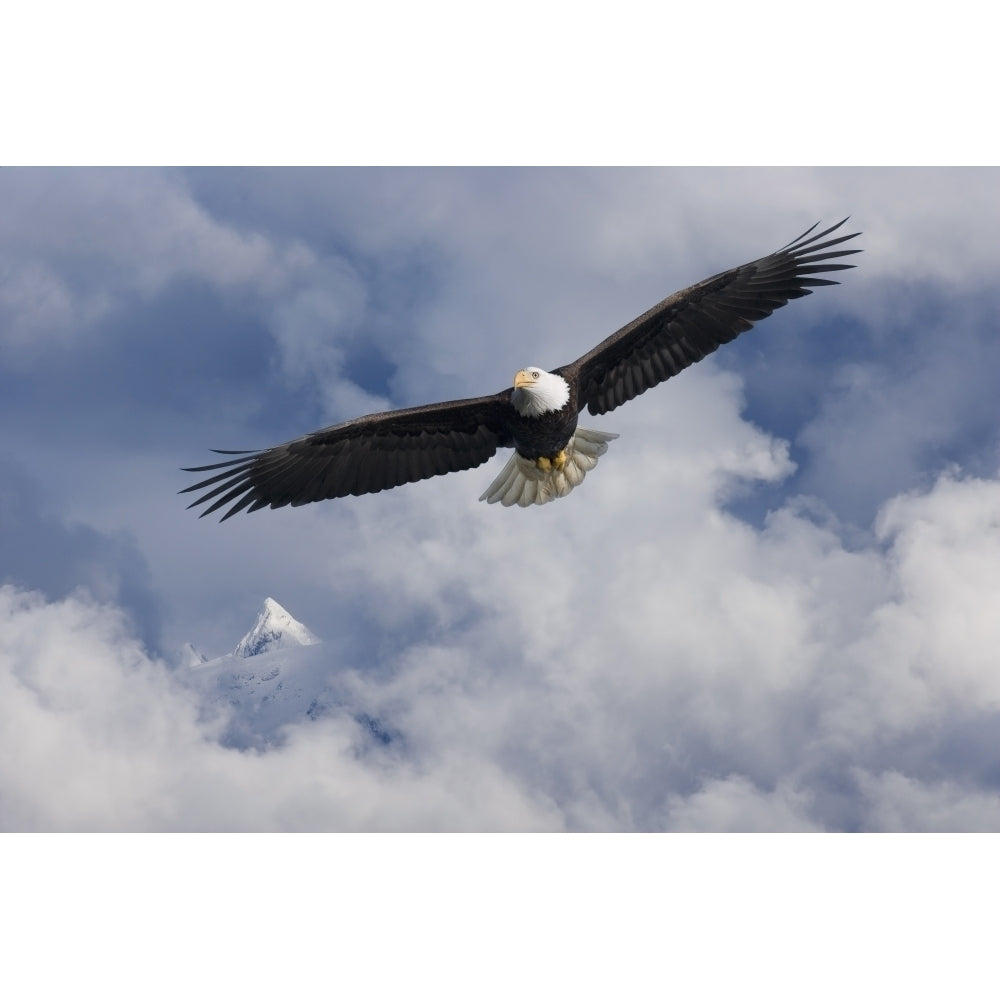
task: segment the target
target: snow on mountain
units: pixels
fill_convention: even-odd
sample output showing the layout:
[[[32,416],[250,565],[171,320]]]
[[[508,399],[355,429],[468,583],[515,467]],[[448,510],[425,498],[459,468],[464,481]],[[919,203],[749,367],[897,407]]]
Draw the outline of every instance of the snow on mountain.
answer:
[[[284,726],[316,719],[335,711],[340,703],[332,688],[336,665],[330,662],[329,653],[320,643],[272,649],[248,658],[231,653],[185,671],[184,682],[197,693],[204,718],[224,719],[220,740],[225,745],[240,748],[263,748],[281,743],[279,731]]]
[[[282,744],[282,727],[312,722],[320,717],[341,713],[353,719],[359,728],[359,750],[364,745],[387,745],[395,738],[380,721],[359,708],[331,645],[326,647],[303,623],[297,621],[279,604],[268,597],[250,631],[241,640],[234,651],[212,660],[188,662],[179,672],[179,679],[197,694],[204,719],[221,719],[220,742],[229,747],[264,749]]]
[[[184,644],[177,657],[175,662],[181,667],[193,667],[201,664],[207,662],[207,658],[189,642]]]
[[[318,644],[320,640],[304,625],[292,617],[280,604],[269,597],[265,600],[254,625],[237,645],[233,655],[239,658],[247,658],[289,646]]]

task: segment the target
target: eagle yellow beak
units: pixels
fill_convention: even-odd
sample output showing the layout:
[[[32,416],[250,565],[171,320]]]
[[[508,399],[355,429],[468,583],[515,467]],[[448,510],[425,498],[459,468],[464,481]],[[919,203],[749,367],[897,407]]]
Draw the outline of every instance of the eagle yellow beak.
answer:
[[[534,384],[536,380],[532,378],[532,377],[526,369],[522,369],[515,374],[514,381],[514,388],[522,388]]]

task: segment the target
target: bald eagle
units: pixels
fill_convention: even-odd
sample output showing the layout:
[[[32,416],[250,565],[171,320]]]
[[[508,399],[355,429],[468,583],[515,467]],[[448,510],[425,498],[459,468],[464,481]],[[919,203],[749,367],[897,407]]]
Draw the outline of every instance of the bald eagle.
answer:
[[[230,505],[222,521],[245,509],[251,511],[379,492],[399,485],[482,465],[501,448],[514,448],[514,455],[479,499],[505,506],[543,504],[569,493],[597,463],[617,434],[578,427],[578,415],[585,407],[594,415],[608,412],[694,364],[791,300],[811,293],[812,287],[839,283],[816,275],[850,268],[855,265],[829,262],[861,251],[857,249],[830,250],[860,234],[854,233],[820,241],[844,225],[846,220],[810,237],[818,223],[777,252],[706,279],[670,296],[571,363],[550,372],[532,364],[516,372],[512,387],[490,396],[444,402],[359,417],[261,451],[216,451],[240,457],[182,471],[214,474],[180,492],[206,490],[190,507],[214,500],[201,517]]]

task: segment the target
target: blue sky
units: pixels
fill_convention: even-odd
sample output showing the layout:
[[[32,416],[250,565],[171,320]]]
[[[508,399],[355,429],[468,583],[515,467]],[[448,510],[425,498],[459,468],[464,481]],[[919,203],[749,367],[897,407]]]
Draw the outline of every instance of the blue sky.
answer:
[[[7,828],[217,828],[221,801],[246,829],[997,829],[1000,825],[997,675],[1000,579],[997,232],[1000,213],[995,169],[23,169],[0,170],[0,408],[3,736],[18,743],[18,770],[0,765]],[[831,223],[848,214],[865,250],[839,285],[793,303],[715,356],[615,412],[583,423],[622,434],[579,490],[546,508],[502,510],[476,502],[501,463],[376,495],[216,521],[185,510],[183,466],[211,461],[209,448],[262,447],[367,411],[499,391],[524,364],[563,365],[672,291],[782,246],[817,220]],[[359,702],[405,734],[411,758],[356,759],[334,723],[304,727],[266,762],[209,745],[170,668],[185,641],[214,656],[231,649],[270,595],[329,643],[332,669],[351,677]],[[157,703],[140,740],[132,708]],[[301,777],[318,758],[335,762],[323,780]],[[96,761],[112,776],[91,788]]]

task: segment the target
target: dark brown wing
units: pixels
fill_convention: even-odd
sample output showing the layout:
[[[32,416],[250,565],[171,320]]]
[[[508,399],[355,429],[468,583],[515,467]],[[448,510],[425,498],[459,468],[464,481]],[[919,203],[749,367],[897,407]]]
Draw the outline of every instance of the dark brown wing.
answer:
[[[254,452],[223,451],[218,453],[242,457],[182,471],[218,473],[180,492],[208,489],[190,507],[215,499],[201,516],[213,513],[225,505],[232,504],[221,521],[244,509],[253,511],[266,507],[296,506],[320,500],[379,492],[399,485],[478,466],[494,455],[498,448],[511,444],[508,426],[511,411],[510,389],[493,396],[447,402],[366,416],[320,430],[266,450]]]
[[[811,294],[811,287],[839,283],[814,275],[850,268],[855,265],[825,262],[861,251],[857,249],[828,250],[860,234],[856,233],[818,242],[844,224],[847,219],[809,238],[816,225],[785,247],[761,259],[726,271],[674,294],[614,334],[572,364],[556,370],[569,380],[578,379],[580,411],[586,406],[593,415],[607,412],[676,374],[739,335],[792,299]]]

